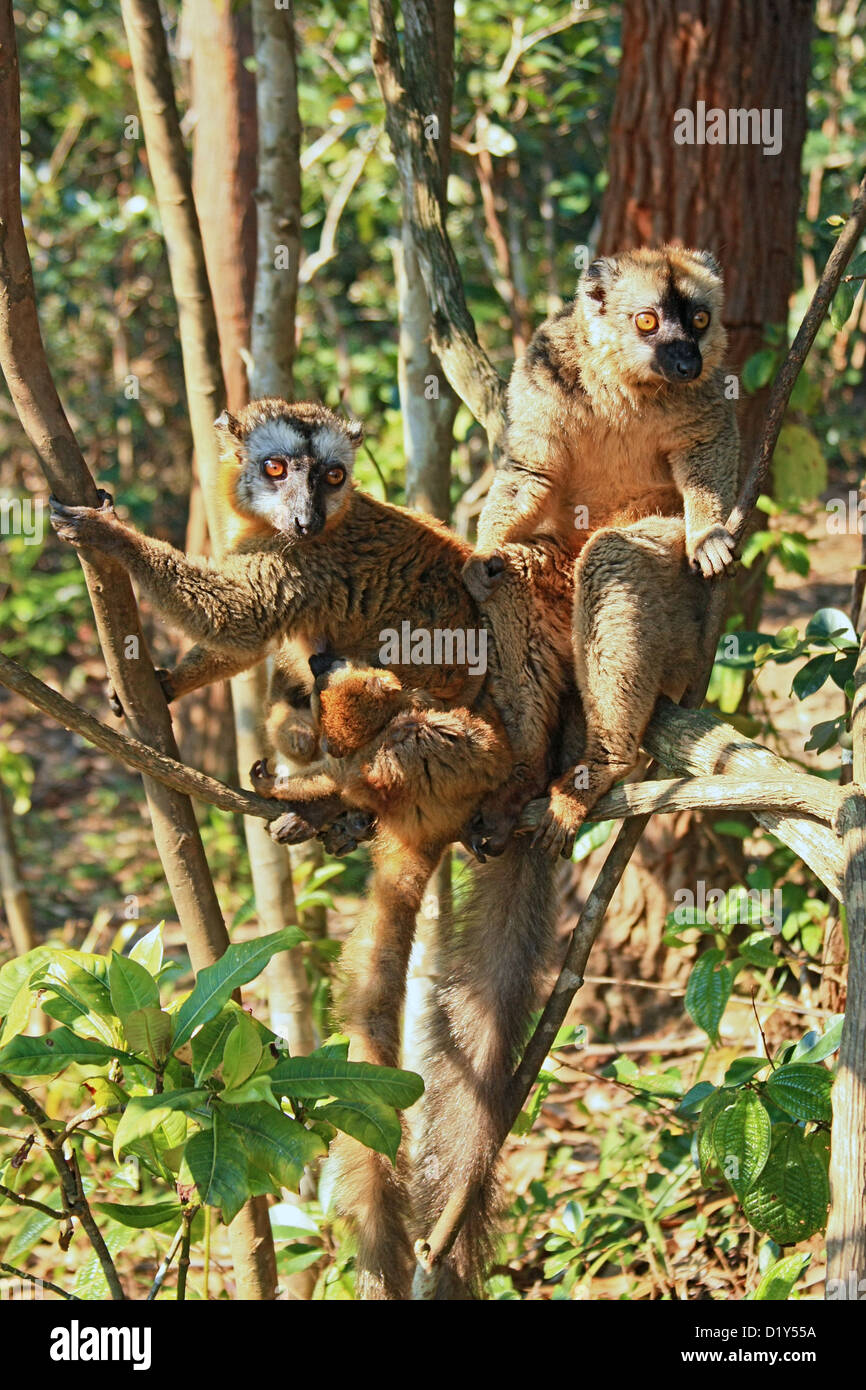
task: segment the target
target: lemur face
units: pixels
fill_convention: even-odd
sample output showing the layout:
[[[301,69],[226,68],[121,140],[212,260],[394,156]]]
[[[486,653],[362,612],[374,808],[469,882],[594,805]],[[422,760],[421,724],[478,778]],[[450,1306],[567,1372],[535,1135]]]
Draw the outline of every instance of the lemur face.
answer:
[[[344,510],[350,495],[355,450],[361,439],[361,425],[343,419],[324,407],[311,403],[290,404],[280,401],[266,400],[250,403],[237,419],[226,414],[217,422],[217,428],[230,434],[241,466],[235,486],[235,498],[239,511],[267,523],[279,532],[299,541],[321,535]]]
[[[685,251],[670,247],[659,251],[641,250],[599,260],[589,267],[581,289],[586,307],[585,324],[592,346],[615,357],[618,371],[633,383],[689,385],[722,360],[726,338],[721,322],[722,282],[720,270],[709,253]]]

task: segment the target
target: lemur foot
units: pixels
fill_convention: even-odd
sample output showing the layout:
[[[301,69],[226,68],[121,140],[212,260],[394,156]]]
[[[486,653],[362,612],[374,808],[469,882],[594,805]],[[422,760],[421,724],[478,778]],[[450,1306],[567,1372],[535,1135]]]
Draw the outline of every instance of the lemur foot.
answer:
[[[485,863],[488,857],[497,857],[503,853],[517,822],[517,817],[511,814],[497,814],[488,807],[481,806],[476,812],[469,823],[466,836],[462,842],[475,857],[479,863]]]
[[[49,499],[51,525],[58,536],[76,546],[84,547],[105,538],[105,527],[117,522],[112,495],[100,488],[99,493],[100,503],[98,507],[62,505],[53,495]]]
[[[155,674],[160,684],[167,704],[171,703],[174,697],[171,671],[165,668],[155,668]],[[119,718],[124,716],[124,708],[113,686],[109,683],[106,688],[107,701],[114,715]]]
[[[268,829],[272,839],[276,842],[282,844],[299,844],[315,838],[318,832],[317,828],[296,812],[292,811],[286,813],[269,823]]]
[[[288,775],[285,770],[278,767],[274,774],[270,771],[267,757],[256,761],[251,767],[249,775],[252,789],[260,795],[267,797],[279,797],[281,790],[288,780]]]
[[[549,804],[533,837],[531,846],[552,857],[559,855],[567,860],[571,858],[576,838],[591,807],[591,803],[576,792],[573,783],[573,774],[569,773],[550,788]]]
[[[506,561],[501,554],[495,552],[489,555],[473,555],[464,564],[461,575],[464,586],[475,601],[481,603],[487,601],[501,584],[505,573]]]
[[[356,809],[350,809],[337,818],[332,824],[319,832],[318,837],[326,852],[334,857],[343,857],[357,848],[359,843],[372,839],[375,832],[376,817],[370,813]]]

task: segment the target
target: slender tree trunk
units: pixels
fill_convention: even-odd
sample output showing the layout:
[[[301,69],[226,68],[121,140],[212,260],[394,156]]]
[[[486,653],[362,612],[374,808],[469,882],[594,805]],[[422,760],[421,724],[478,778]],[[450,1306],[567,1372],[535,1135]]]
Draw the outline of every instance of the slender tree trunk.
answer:
[[[21,956],[36,945],[30,897],[23,879],[14,831],[14,821],[10,799],[5,787],[0,782],[0,891],[14,951]]]
[[[159,0],[121,0],[150,169],[163,226],[174,296],[178,305],[180,339],[189,412],[212,545],[217,558],[223,550],[222,520],[216,505],[216,481],[219,459],[213,423],[224,399],[217,326],[192,191],[190,171],[181,132]],[[239,1297],[246,1299],[273,1299],[277,1289],[275,1253],[269,1225],[267,1199],[259,1197],[247,1203],[229,1229]]]

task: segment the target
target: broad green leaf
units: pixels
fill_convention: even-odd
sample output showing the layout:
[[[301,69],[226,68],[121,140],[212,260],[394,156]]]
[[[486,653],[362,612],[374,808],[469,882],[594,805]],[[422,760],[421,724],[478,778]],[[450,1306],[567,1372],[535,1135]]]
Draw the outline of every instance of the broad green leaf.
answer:
[[[31,989],[29,981],[25,980],[18,991],[11,1004],[0,1032],[0,1047],[4,1046],[27,1027],[32,1012],[36,1004],[36,996],[35,991]]]
[[[199,1085],[216,1071],[222,1061],[225,1045],[235,1026],[236,1014],[226,1012],[204,1025],[191,1040],[192,1062],[195,1084]]]
[[[289,949],[304,939],[302,932],[292,926],[278,932],[246,942],[229,946],[220,960],[200,971],[193,989],[178,1011],[174,1044],[175,1050],[188,1040],[197,1028],[214,1017],[228,1000],[235,989],[249,982],[261,972],[276,952]]]
[[[731,1091],[720,1088],[707,1098],[702,1106],[700,1122],[697,1133],[697,1143],[702,1185],[706,1187],[712,1186],[717,1170],[713,1134],[715,1122],[718,1116],[735,1103],[735,1096]]]
[[[229,1089],[236,1088],[249,1078],[255,1071],[261,1059],[263,1047],[256,1026],[247,1014],[241,1014],[226,1041],[222,1063],[222,1073],[225,1086]]]
[[[305,1167],[327,1152],[326,1146],[318,1136],[310,1132],[295,1120],[267,1104],[224,1106],[219,1109],[221,1115],[241,1141],[245,1150],[252,1160],[273,1178],[275,1187],[284,1186],[297,1191]]]
[[[837,658],[833,652],[819,654],[807,662],[794,677],[791,692],[800,700],[807,698],[819,690],[828,678]]]
[[[5,963],[0,970],[0,1017],[6,1017],[22,985],[26,982],[52,957],[58,954],[62,947],[51,945],[42,945]]]
[[[812,1259],[808,1252],[801,1252],[776,1261],[765,1273],[754,1295],[754,1301],[787,1301],[797,1281],[801,1276]]]
[[[698,1113],[709,1096],[713,1095],[717,1089],[710,1082],[701,1081],[691,1087],[682,1098],[674,1113],[680,1116],[692,1116]]]
[[[156,976],[161,967],[163,959],[163,935],[164,923],[160,923],[136,943],[130,950],[128,958],[135,961],[146,969],[151,976]]]
[[[103,957],[83,952],[63,950],[50,959],[32,982],[49,985],[56,984],[66,988],[78,1002],[84,1006],[85,1011],[105,1019],[113,1019],[114,1011],[107,981],[107,966]]]
[[[369,1063],[344,1061],[340,1057],[310,1056],[281,1059],[267,1076],[276,1094],[305,1099],[332,1097],[338,1100],[381,1102],[402,1110],[413,1104],[423,1092],[423,1082],[417,1074],[401,1070],[379,1067]]]
[[[103,1301],[110,1298],[110,1291],[98,1256],[95,1252],[78,1269],[72,1291],[78,1298],[90,1301]],[[116,1257],[129,1242],[130,1238],[127,1230],[119,1226],[103,1231],[104,1240],[112,1258]]]
[[[614,826],[615,821],[603,821],[582,826],[576,839],[572,855],[572,862],[577,863],[583,860],[596,849],[601,847],[607,841]]]
[[[34,1076],[55,1075],[72,1063],[93,1066],[105,1065],[116,1057],[131,1061],[136,1060],[127,1053],[92,1039],[80,1037],[65,1027],[60,1027],[41,1037],[16,1037],[0,1051],[0,1070],[14,1076]]]
[[[136,1009],[125,1016],[124,1029],[128,1045],[134,1052],[148,1056],[155,1065],[165,1060],[170,1052],[173,1027],[173,1020],[169,1014],[157,1006],[149,1006]]]
[[[789,1245],[805,1240],[824,1226],[829,1202],[829,1185],[826,1171],[820,1155],[804,1142],[801,1130],[794,1124],[779,1123],[773,1126],[773,1138],[770,1156],[759,1178],[743,1199],[743,1210],[751,1225],[758,1231],[767,1235],[779,1245]]]
[[[835,647],[857,646],[857,637],[849,615],[840,609],[827,607],[817,610],[806,626],[805,640],[831,642]]]
[[[743,1091],[737,1098],[735,1104],[717,1115],[713,1128],[713,1144],[716,1160],[726,1180],[741,1199],[761,1173],[769,1157],[771,1145],[771,1122],[768,1112],[755,1092]]]
[[[103,1202],[95,1202],[91,1205],[107,1217],[124,1226],[140,1229],[155,1228],[168,1225],[176,1228],[181,1220],[183,1209],[179,1202],[171,1199],[159,1203],[139,1205]]]
[[[714,948],[700,956],[693,967],[687,985],[685,1000],[686,1009],[693,1021],[714,1041],[718,1041],[718,1027],[731,993],[733,980],[730,969],[722,963],[726,955],[722,949]]]
[[[210,1094],[203,1090],[186,1090],[154,1095],[133,1097],[127,1106],[115,1134],[113,1150],[115,1159],[119,1160],[124,1150],[132,1143],[153,1133],[175,1112],[186,1112],[204,1109]]]
[[[808,1033],[797,1044],[789,1060],[793,1062],[806,1063],[817,1063],[831,1055],[840,1047],[844,1019],[844,1015],[839,1015],[830,1022],[823,1035],[818,1035],[813,1032]]]
[[[850,282],[843,280],[839,285],[831,304],[829,317],[832,327],[838,331],[843,329],[851,314],[860,286],[860,281]]]
[[[108,975],[111,1001],[115,1012],[124,1025],[130,1013],[145,1009],[160,1009],[159,989],[155,981],[142,964],[112,952]]]
[[[16,1264],[33,1249],[48,1232],[56,1233],[59,1224],[55,1218],[37,1211],[31,1211],[26,1217],[24,1221],[3,1251],[3,1258],[6,1262]],[[51,1204],[49,1195],[46,1204]]]
[[[803,502],[813,501],[827,487],[827,463],[821,443],[815,433],[806,426],[788,423],[783,425],[773,456],[774,497],[785,507],[795,508]]]
[[[238,1132],[217,1109],[212,1127],[193,1136],[187,1143],[184,1157],[203,1204],[221,1208],[226,1223],[231,1222],[250,1194],[248,1157]]]
[[[722,1085],[727,1088],[743,1086],[747,1082],[752,1080],[756,1075],[770,1066],[769,1060],[758,1057],[742,1057],[734,1060],[725,1073]]]
[[[337,1101],[316,1110],[317,1118],[323,1119],[356,1139],[367,1147],[385,1155],[395,1164],[402,1133],[399,1115],[393,1108],[378,1101],[353,1102],[347,1101]]]
[[[821,1065],[798,1062],[780,1067],[767,1079],[766,1089],[774,1102],[796,1119],[830,1122],[832,1115],[830,1095],[832,1084],[832,1074]]]
[[[268,1074],[250,1078],[239,1087],[224,1090],[220,1094],[220,1099],[223,1103],[237,1106],[253,1103],[265,1103],[279,1110],[279,1102],[271,1088]]]

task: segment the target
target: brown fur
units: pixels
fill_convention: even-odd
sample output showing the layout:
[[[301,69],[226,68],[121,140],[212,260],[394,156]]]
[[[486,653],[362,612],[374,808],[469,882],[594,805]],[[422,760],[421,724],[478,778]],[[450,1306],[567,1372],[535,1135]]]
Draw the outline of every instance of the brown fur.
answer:
[[[694,580],[724,573],[734,562],[733,541],[723,526],[735,499],[740,462],[734,407],[724,394],[723,358],[727,339],[721,322],[722,281],[710,256],[669,247],[630,252],[595,263],[581,282],[575,301],[540,327],[509,381],[506,462],[497,474],[478,526],[478,552],[464,572],[469,590],[493,612],[497,573],[490,554],[511,541],[558,542],[577,557],[574,608],[575,669],[587,720],[586,764],[565,774],[552,789],[551,806],[537,837],[539,845],[569,854],[576,832],[595,800],[633,766],[657,695],[684,688],[699,658],[711,589]],[[688,380],[671,379],[673,354],[685,359],[697,346],[699,374]],[[644,309],[655,312],[659,330],[648,337],[638,331],[634,318]],[[700,333],[690,325],[696,308],[710,313],[709,326]]]
[[[569,626],[571,566],[569,554],[518,546],[509,550],[509,572],[490,614],[489,671],[483,683],[461,668],[393,666],[387,674],[410,706],[397,712],[374,744],[377,756],[359,763],[338,790],[322,769],[294,791],[306,807],[298,839],[327,823],[350,799],[384,818],[374,852],[375,932],[360,933],[347,958],[351,978],[347,1012],[358,1047],[391,1058],[404,986],[406,952],[421,894],[443,845],[457,834],[474,802],[520,768],[519,791],[500,818],[496,799],[482,825],[482,843],[509,828],[523,800],[576,758],[577,748],[547,750],[550,736],[580,738],[571,685]],[[193,560],[122,525],[108,504],[103,509],[54,508],[54,528],[77,545],[102,549],[123,563],[164,618],[241,670],[287,639],[336,651],[358,664],[376,663],[383,628],[436,626],[472,628],[482,621],[460,578],[470,548],[436,523],[349,489],[338,519],[322,535],[296,540],[276,532],[246,539],[217,568]],[[555,923],[551,864],[522,841],[484,870],[467,919],[465,957],[457,933],[447,951],[430,1035],[438,1040],[427,1069],[435,1110],[425,1101],[424,1161],[412,1189],[421,1212],[431,1214],[469,1163],[476,1181],[468,1231],[449,1266],[461,1287],[476,1286],[493,1206],[493,1161],[516,1042],[523,1036],[534,997],[538,958],[551,953]],[[344,1200],[361,1218],[362,1287],[372,1296],[398,1297],[407,1284],[399,1181],[357,1152],[343,1171]],[[442,1086],[435,1077],[440,1053],[450,1080]],[[291,420],[294,407],[283,404],[283,416]],[[463,1117],[476,1116],[468,1131]]]

